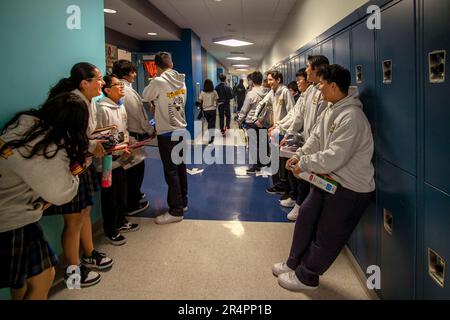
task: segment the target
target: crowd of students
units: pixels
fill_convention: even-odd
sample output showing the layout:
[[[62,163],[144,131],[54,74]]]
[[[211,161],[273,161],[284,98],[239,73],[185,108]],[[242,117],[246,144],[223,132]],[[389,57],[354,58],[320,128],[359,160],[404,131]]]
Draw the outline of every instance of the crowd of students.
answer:
[[[157,224],[181,221],[187,208],[187,188],[186,169],[184,165],[175,166],[170,159],[172,144],[170,140],[171,132],[184,129],[186,125],[184,110],[186,99],[184,76],[175,71],[169,54],[162,52],[154,56],[159,75],[145,89],[144,96],[151,105],[155,120],[155,128],[151,125],[141,97],[132,87],[136,74],[136,67],[129,61],[121,60],[115,63],[112,74],[104,76],[97,67],[89,63],[77,63],[72,67],[69,78],[62,79],[51,89],[45,102],[39,108],[17,113],[2,129],[0,142],[0,288],[11,288],[12,299],[46,299],[55,276],[55,266],[59,259],[47,241],[39,222],[43,215],[63,215],[64,225],[61,237],[63,252],[64,276],[68,281],[76,272],[77,286],[86,287],[97,284],[101,279],[100,270],[109,270],[113,264],[112,258],[94,248],[90,211],[94,203],[94,194],[99,190],[103,161],[109,155],[112,159],[111,185],[101,185],[101,199],[104,235],[112,245],[124,245],[126,240],[122,233],[137,231],[140,225],[129,222],[126,217],[139,213],[147,209],[149,205],[140,189],[144,177],[145,161],[125,170],[123,164],[132,152],[126,149],[107,149],[110,136],[98,137],[95,132],[109,127],[113,127],[123,146],[139,145],[158,135],[159,148],[169,189],[168,195],[169,211],[155,219]],[[100,95],[100,100],[93,102]]]

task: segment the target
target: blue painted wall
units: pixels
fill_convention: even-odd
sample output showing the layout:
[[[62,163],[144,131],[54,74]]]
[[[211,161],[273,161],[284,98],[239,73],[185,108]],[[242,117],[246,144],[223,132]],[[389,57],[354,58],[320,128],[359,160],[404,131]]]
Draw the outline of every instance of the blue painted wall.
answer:
[[[0,94],[2,98],[2,105],[0,109],[0,126],[4,125],[16,112],[40,105],[45,99],[50,87],[57,82],[60,78],[69,76],[71,66],[77,62],[84,61],[90,62],[98,66],[104,73],[105,67],[105,48],[104,25],[103,0],[18,0],[14,1],[0,1],[0,41],[2,48],[0,55],[3,76],[1,77]],[[62,217],[50,217],[41,219],[45,234],[52,246],[57,252],[61,253],[60,239],[61,231],[63,226]],[[68,16],[66,12],[68,5],[78,5],[81,10],[81,30],[68,30],[66,24]],[[97,207],[93,212],[93,220],[97,220],[100,216],[100,211]],[[8,290],[0,290],[0,299],[9,297]]]
[[[195,85],[197,82],[202,83],[201,54],[201,46],[200,39],[191,29],[183,29],[181,39],[180,41],[151,41],[141,42],[141,49],[142,53],[138,55],[138,60],[142,60],[143,55],[148,55],[157,53],[159,51],[165,51],[171,53],[175,70],[186,75],[187,97],[186,107],[187,127],[193,137],[194,123],[194,117],[195,89]],[[143,78],[139,78],[139,91],[141,94],[144,88],[140,86],[143,82]]]

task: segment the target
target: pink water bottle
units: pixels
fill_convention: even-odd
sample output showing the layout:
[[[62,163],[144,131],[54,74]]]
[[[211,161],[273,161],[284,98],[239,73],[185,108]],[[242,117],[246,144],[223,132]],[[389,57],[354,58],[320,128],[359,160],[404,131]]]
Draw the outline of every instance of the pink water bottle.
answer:
[[[112,183],[112,155],[107,155],[103,157],[102,162],[102,178],[101,185],[104,189],[105,188],[111,187]]]

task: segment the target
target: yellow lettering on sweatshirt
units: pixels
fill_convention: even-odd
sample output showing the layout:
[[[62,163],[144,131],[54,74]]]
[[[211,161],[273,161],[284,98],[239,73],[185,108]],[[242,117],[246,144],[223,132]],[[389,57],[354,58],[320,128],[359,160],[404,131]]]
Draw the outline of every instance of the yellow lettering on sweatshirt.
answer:
[[[7,159],[12,155],[13,155],[13,152],[11,147],[8,147],[2,151],[0,155],[2,158]],[[0,149],[7,143],[0,139]]]
[[[179,95],[183,95],[187,92],[186,91],[183,87],[182,89],[180,89],[176,91],[167,93],[167,97],[170,99],[172,99]]]

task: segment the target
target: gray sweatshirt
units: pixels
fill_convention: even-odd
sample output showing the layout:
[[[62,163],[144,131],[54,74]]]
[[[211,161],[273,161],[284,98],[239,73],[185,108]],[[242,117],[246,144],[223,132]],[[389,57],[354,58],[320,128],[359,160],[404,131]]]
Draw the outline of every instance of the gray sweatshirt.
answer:
[[[300,108],[300,112],[296,114],[295,120],[291,123],[290,127],[286,130],[287,134],[293,134],[298,133],[303,131],[303,134],[305,141],[309,138],[310,134],[322,112],[328,107],[329,103],[323,100],[323,96],[319,88],[319,84],[309,86],[307,90],[305,91],[304,106]]]
[[[93,100],[89,101],[80,90],[76,89],[71,92],[77,95],[86,103],[89,113],[89,118],[87,132],[86,131],[87,136],[90,140],[89,139],[89,144],[88,151],[92,153],[93,153],[96,147],[97,143],[96,141],[91,139],[92,138],[92,134],[95,130],[97,128],[97,124],[96,107],[95,103]]]
[[[43,212],[44,201],[57,205],[61,205],[71,201],[77,194],[79,183],[78,177],[74,177],[70,170],[70,162],[64,149],[59,150],[55,158],[47,159],[41,155],[36,155],[30,159],[25,159],[21,154],[28,154],[28,150],[23,147],[0,154],[0,233],[20,228],[40,220]],[[35,124],[36,118],[24,115],[20,117],[18,126],[10,129],[0,137],[0,144],[21,138],[26,131]],[[42,138],[42,137],[29,143],[30,148]]]
[[[240,112],[239,113],[239,118],[238,120],[241,124],[245,120],[246,123],[254,123],[253,119],[255,115],[256,108],[259,102],[263,100],[267,93],[267,91],[261,86],[254,86],[247,94]]]
[[[307,96],[309,89],[312,86],[309,86],[306,91],[301,93],[299,98],[294,106],[288,113],[285,117],[276,123],[276,127],[280,130],[280,134],[285,135],[294,122],[294,121],[297,117],[297,116],[300,112],[304,113],[305,100]]]
[[[152,134],[154,129],[150,124],[148,116],[145,111],[142,99],[139,94],[135,91],[130,83],[124,79],[119,80],[124,84],[125,90],[124,104],[128,118],[128,128],[129,132],[140,134],[144,134],[146,133],[150,135]]]
[[[255,116],[259,116],[264,108],[270,108],[268,111],[272,113],[273,119],[273,123],[276,123],[285,117],[288,113],[294,106],[294,99],[290,93],[288,88],[284,85],[280,84],[275,93],[272,89],[258,105],[255,112]]]
[[[357,87],[351,87],[347,97],[326,109],[303,147],[298,149],[295,157],[299,160],[299,166],[303,171],[320,174],[328,174],[336,181],[346,188],[356,192],[363,193],[371,192],[375,189],[374,170],[371,160],[374,152],[374,144],[370,125],[362,109],[362,104],[359,99]]]
[[[159,76],[152,80],[148,86],[144,90],[143,95],[144,101],[153,102],[155,106],[155,116],[156,128],[158,135],[172,132],[176,130],[183,129],[187,127],[185,116],[185,108],[187,93],[185,82],[185,76],[172,69],[168,69]]]

